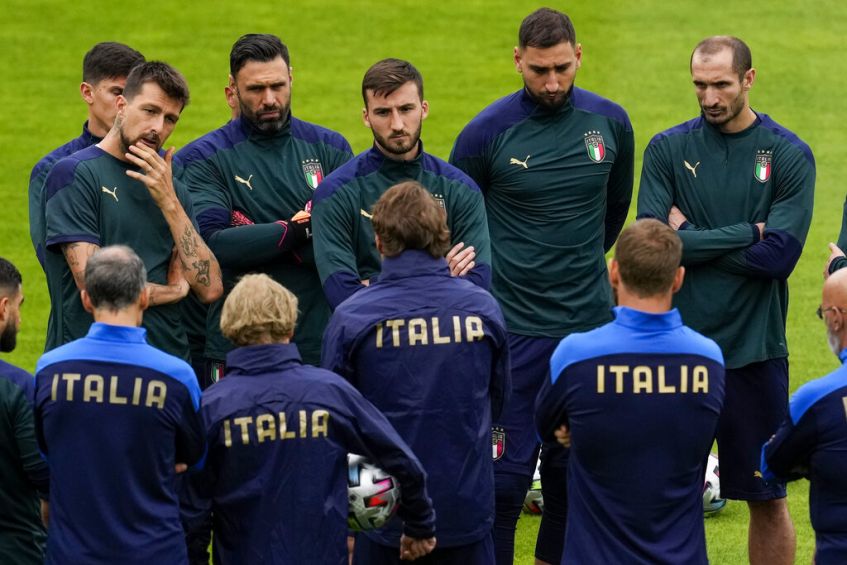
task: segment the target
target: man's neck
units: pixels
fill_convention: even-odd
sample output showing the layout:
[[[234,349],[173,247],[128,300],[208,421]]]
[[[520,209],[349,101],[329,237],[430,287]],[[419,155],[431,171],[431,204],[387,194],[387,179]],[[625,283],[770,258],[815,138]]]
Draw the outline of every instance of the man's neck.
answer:
[[[420,154],[421,148],[420,140],[416,143],[415,147],[408,152],[403,154],[398,154],[390,152],[383,148],[379,142],[375,140],[374,144],[378,149],[387,159],[400,162],[413,160]]]
[[[112,128],[97,145],[101,149],[115,158],[128,163],[128,160],[125,155],[125,152],[122,146],[119,133],[115,128]]]
[[[90,114],[87,123],[87,128],[90,134],[96,137],[100,138],[104,138],[109,132],[111,128],[98,120],[94,119]]]
[[[97,322],[115,326],[138,327],[141,320],[141,311],[134,307],[130,307],[117,311],[105,309],[96,309],[93,313],[94,320]]]
[[[755,123],[757,116],[749,106],[746,106],[734,119],[719,127],[720,131],[725,134],[734,134],[745,130]]]
[[[633,294],[618,286],[618,305],[643,312],[656,314],[668,312],[672,306],[672,294],[654,296],[643,298]]]

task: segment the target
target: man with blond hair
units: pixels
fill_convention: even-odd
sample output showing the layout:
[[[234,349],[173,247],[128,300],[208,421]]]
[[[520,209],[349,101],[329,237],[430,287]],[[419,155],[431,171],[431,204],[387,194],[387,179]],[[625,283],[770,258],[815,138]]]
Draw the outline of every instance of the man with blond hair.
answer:
[[[429,552],[435,544],[434,513],[424,485],[425,474],[416,457],[381,413],[338,375],[302,363],[296,346],[291,341],[297,316],[298,299],[291,292],[265,274],[245,275],[235,286],[224,303],[221,316],[221,331],[237,347],[226,355],[227,376],[204,392],[202,410],[210,450],[205,471],[194,478],[191,486],[201,509],[187,525],[193,563],[208,563],[206,549],[208,514],[212,515],[215,563],[346,564],[347,500],[346,457],[349,452],[363,454],[397,479],[402,494],[398,515],[404,523],[399,557],[412,560]]]
[[[351,296],[336,309],[325,334],[322,365],[346,377],[364,396],[383,412],[419,457],[428,475],[428,488],[434,502],[439,543],[431,558],[435,564],[489,565],[495,561],[492,533],[494,517],[494,476],[490,436],[491,419],[501,412],[509,386],[509,358],[505,325],[499,306],[490,294],[468,280],[452,276],[445,254],[451,245],[443,208],[420,183],[409,181],[390,187],[375,204],[372,218],[376,247],[384,258],[379,280]],[[372,565],[398,563],[396,548],[400,541],[400,522],[389,522],[385,528],[357,536],[353,563]]]

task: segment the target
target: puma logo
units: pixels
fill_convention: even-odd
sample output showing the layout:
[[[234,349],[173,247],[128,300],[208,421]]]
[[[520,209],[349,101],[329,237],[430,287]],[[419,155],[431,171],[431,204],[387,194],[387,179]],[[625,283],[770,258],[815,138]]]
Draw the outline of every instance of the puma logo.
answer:
[[[528,155],[527,155],[525,159],[523,161],[519,160],[516,158],[512,157],[510,160],[509,164],[512,165],[518,165],[523,167],[524,169],[528,169],[527,161],[532,156]]]
[[[694,177],[695,178],[697,178],[696,169],[700,164],[699,160],[693,167],[687,160],[684,160],[684,166],[689,170],[690,170]]]
[[[373,215],[369,213],[363,209],[360,209],[360,212],[362,216],[368,219],[372,219]]]
[[[249,190],[253,190],[251,183],[250,184],[253,175],[251,174],[246,180],[241,177],[237,175],[234,176],[234,180],[239,183],[243,184],[247,186]]]
[[[114,187],[113,191],[104,186],[101,186],[101,191],[104,193],[108,194],[113,197],[116,202],[118,202],[118,198],[116,194],[117,188],[118,187]]]

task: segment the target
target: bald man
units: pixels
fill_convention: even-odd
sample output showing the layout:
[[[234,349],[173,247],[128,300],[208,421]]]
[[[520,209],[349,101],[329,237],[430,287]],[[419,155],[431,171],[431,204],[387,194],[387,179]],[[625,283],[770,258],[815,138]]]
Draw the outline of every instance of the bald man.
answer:
[[[789,414],[775,434],[763,447],[761,471],[765,480],[794,480],[806,477],[810,482],[810,510],[811,522],[816,534],[815,565],[847,563],[847,513],[843,512],[847,504],[847,416],[847,347],[847,269],[834,271],[824,283],[822,301],[816,313],[825,322],[828,345],[842,363],[838,369],[799,388],[790,401]]]

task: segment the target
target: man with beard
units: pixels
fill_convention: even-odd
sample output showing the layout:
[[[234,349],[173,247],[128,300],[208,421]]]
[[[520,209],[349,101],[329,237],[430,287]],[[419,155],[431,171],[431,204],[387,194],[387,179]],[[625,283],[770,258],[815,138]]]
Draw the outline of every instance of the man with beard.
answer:
[[[56,149],[38,161],[31,173],[29,188],[29,218],[31,239],[39,261],[44,267],[45,218],[44,182],[52,167],[57,161],[87,147],[99,142],[113,126],[117,110],[116,99],[123,91],[127,76],[133,67],[145,60],[142,54],[126,45],[114,42],[103,42],[95,45],[84,55],[82,82],[80,86],[80,93],[88,108],[88,119],[83,125],[83,131],[81,135]]]
[[[494,423],[495,471],[497,489],[495,535],[498,564],[512,563],[515,526],[537,462],[539,446],[533,423],[534,401],[548,371],[548,359],[561,339],[574,332],[585,332],[610,321],[612,300],[604,255],[612,246],[625,221],[632,194],[634,145],[632,128],[626,112],[615,103],[573,85],[581,61],[582,47],[576,40],[574,26],[565,14],[543,7],[522,20],[513,62],[524,80],[522,89],[489,105],[465,127],[455,142],[450,161],[471,176],[483,190],[494,255],[492,290],[502,307],[510,335],[513,387],[512,398],[503,415]],[[565,483],[568,452],[553,442],[542,450],[541,471],[545,507],[535,552],[539,562],[560,563],[567,511]]]
[[[160,149],[173,130],[188,99],[188,88],[182,75],[171,66],[161,62],[148,62],[134,68],[128,77],[124,92],[118,99],[115,125],[101,142],[59,161],[46,180],[47,259],[52,308],[46,350],[85,336],[92,319],[84,309],[78,292],[85,289],[84,274],[87,260],[100,247],[115,244],[129,245],[141,256],[147,270],[151,307],[143,319],[151,345],[184,359],[188,359],[188,344],[177,303],[191,291],[203,302],[213,301],[222,294],[220,269],[216,260],[195,229],[191,204],[187,191],[173,182],[171,168],[173,148],[160,155]]]
[[[787,280],[799,258],[811,221],[816,168],[811,149],[794,134],[764,115],[751,110],[748,98],[756,75],[748,45],[736,37],[714,36],[701,41],[691,54],[690,69],[702,115],[656,135],[646,147],[638,203],[638,217],[656,217],[677,230],[683,242],[683,263],[687,270],[686,283],[673,300],[688,325],[720,344],[727,365],[726,395],[717,435],[721,464],[721,494],[725,498],[747,501],[750,514],[748,546],[750,563],[794,563],[795,540],[783,483],[765,483],[759,468],[761,446],[786,417],[789,379],[785,330],[788,300]]]
[[[789,413],[776,433],[763,448],[761,468],[764,480],[795,480],[805,477],[810,481],[809,506],[811,522],[816,534],[816,548],[814,558],[816,565],[842,564],[847,562],[847,515],[843,512],[847,502],[847,421],[845,417],[845,400],[847,393],[847,314],[847,271],[839,270],[824,283],[821,304],[817,311],[817,316],[825,322],[829,347],[843,364],[838,369],[819,379],[808,382],[797,390],[791,399]]]
[[[180,178],[188,186],[195,204],[201,233],[221,263],[228,290],[243,273],[264,272],[298,296],[302,322],[294,339],[306,363],[319,364],[321,336],[329,316],[329,308],[320,287],[311,247],[311,226],[307,209],[313,193],[325,175],[337,168],[352,156],[352,149],[340,134],[293,117],[290,110],[292,76],[288,49],[275,35],[249,34],[237,39],[230,53],[230,84],[238,101],[240,117],[192,142],[178,153],[177,161],[181,168]],[[222,300],[210,307],[207,323],[206,357],[213,361],[211,380],[221,372],[226,354],[234,346],[222,336],[219,325]]]
[[[429,104],[423,97],[423,78],[411,63],[397,59],[385,59],[374,64],[365,74],[362,85],[362,95],[364,100],[363,121],[373,132],[374,145],[328,177],[314,197],[315,251],[323,289],[333,309],[363,287],[381,271],[380,255],[375,245],[371,217],[372,207],[387,189],[402,181],[415,180],[430,192],[445,210],[453,247],[447,255],[452,274],[464,276],[479,286],[488,288],[490,277],[490,245],[482,196],[476,183],[458,169],[424,151],[420,138],[423,120],[428,116]]]
[[[38,489],[47,490],[49,475],[47,465],[38,452],[31,406],[34,384],[32,375],[0,359],[0,475],[3,479],[0,483],[0,537],[0,562],[27,565],[43,564],[46,534],[40,517]],[[15,349],[17,333],[20,325],[20,308],[24,299],[21,284],[21,273],[6,259],[0,258],[0,352],[10,352]]]

